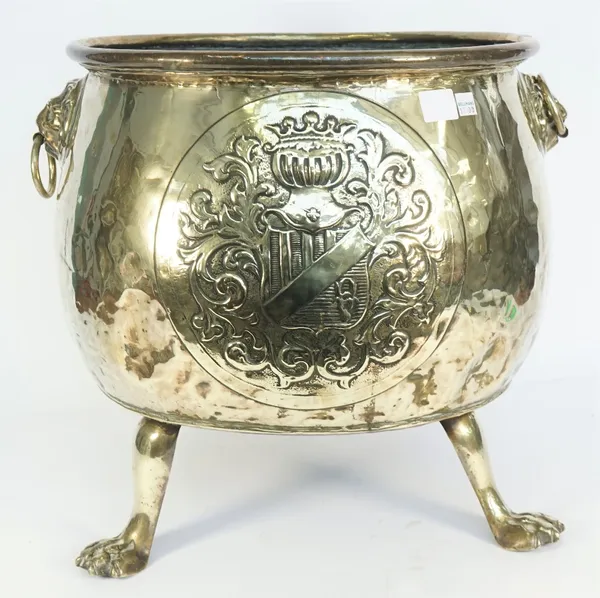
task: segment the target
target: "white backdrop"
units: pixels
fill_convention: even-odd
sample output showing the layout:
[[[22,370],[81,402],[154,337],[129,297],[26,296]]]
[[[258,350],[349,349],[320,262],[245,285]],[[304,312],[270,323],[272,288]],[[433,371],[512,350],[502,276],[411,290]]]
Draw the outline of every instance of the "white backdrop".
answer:
[[[599,8],[595,0],[561,3],[539,0],[447,0],[338,2],[153,0],[5,0],[0,7],[2,142],[0,146],[0,172],[3,181],[0,225],[1,313],[0,380],[0,595],[7,598],[125,596],[140,592],[149,597],[182,591],[214,598],[381,597],[592,597],[600,595],[600,428],[597,256],[600,212],[599,110],[600,54],[597,43]],[[72,565],[82,545],[120,531],[130,508],[130,451],[137,417],[107,402],[86,371],[62,317],[53,235],[55,204],[38,198],[29,178],[29,151],[37,113],[68,81],[84,73],[63,54],[67,41],[85,36],[136,33],[278,31],[429,30],[491,30],[533,34],[541,43],[541,52],[521,68],[528,73],[542,72],[568,110],[571,135],[547,155],[552,218],[552,258],[544,321],[531,355],[506,395],[480,413],[500,488],[514,509],[543,510],[563,520],[568,528],[560,543],[532,554],[510,554],[496,547],[459,463],[439,425],[371,436],[305,438],[251,436],[220,432],[183,430],[149,570],[125,582],[94,580]]]

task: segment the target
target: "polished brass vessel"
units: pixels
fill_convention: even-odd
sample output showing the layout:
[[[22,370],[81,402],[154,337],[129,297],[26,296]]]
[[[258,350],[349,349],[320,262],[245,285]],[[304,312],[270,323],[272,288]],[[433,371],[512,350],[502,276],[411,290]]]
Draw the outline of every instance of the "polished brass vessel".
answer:
[[[538,49],[534,39],[515,35],[460,33],[395,34],[159,36],[90,39],[70,45],[69,53],[89,71],[84,79],[72,82],[40,112],[31,161],[34,185],[45,198],[58,194],[60,215],[59,247],[67,309],[86,360],[105,395],[144,416],[136,439],[134,515],[122,535],[87,547],[76,562],[93,574],[116,577],[137,573],[147,564],[180,425],[275,433],[341,433],[385,430],[441,421],[458,453],[498,542],[510,550],[529,550],[557,540],[564,526],[543,514],[515,514],[504,504],[494,485],[473,411],[504,392],[534,338],[546,271],[545,196],[542,155],[567,134],[565,110],[550,92],[543,78],[521,73],[516,67]],[[39,174],[40,149],[47,151],[49,181]]]

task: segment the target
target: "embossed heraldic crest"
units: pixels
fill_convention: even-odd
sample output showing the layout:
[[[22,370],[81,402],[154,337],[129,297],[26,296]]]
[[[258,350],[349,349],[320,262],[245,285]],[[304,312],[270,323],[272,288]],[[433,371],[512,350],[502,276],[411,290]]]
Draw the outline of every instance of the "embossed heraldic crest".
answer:
[[[388,387],[408,375],[433,352],[451,319],[460,291],[455,282],[462,277],[464,246],[461,217],[455,197],[444,170],[426,144],[400,120],[367,101],[340,104],[339,94],[328,94],[320,109],[317,94],[283,94],[287,101],[257,101],[225,117],[202,136],[180,164],[162,206],[156,243],[174,239],[168,264],[157,263],[159,285],[174,324],[186,346],[203,367],[236,391],[267,403],[285,406],[292,396],[305,398],[296,407],[313,408],[310,396],[329,397],[326,404],[344,404],[360,399],[360,387]],[[162,244],[157,256],[168,253]]]

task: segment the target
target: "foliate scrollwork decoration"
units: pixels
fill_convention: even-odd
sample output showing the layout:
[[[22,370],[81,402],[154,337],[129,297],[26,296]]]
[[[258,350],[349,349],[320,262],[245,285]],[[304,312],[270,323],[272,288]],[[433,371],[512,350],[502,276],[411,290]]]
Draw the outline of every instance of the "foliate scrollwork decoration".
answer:
[[[277,388],[328,383],[347,389],[372,363],[383,365],[399,362],[411,349],[416,331],[431,325],[436,306],[434,294],[446,239],[432,220],[432,200],[419,180],[411,154],[389,149],[383,134],[330,114],[309,110],[265,126],[255,134],[234,135],[226,152],[201,164],[203,182],[188,198],[180,215],[179,257],[188,268],[189,287],[197,308],[191,322],[198,341],[222,362],[251,377],[257,372],[273,375]]]
[[[257,139],[241,137],[233,144],[232,151],[219,157],[204,166],[219,183],[231,183],[227,200],[218,209],[211,193],[205,189],[200,189],[192,195],[189,201],[189,212],[182,212],[180,223],[182,238],[179,244],[179,253],[185,263],[191,265],[189,273],[190,288],[199,308],[193,319],[193,324],[202,341],[215,341],[228,337],[243,336],[230,353],[242,364],[245,360],[243,348],[245,341],[249,341],[248,354],[261,351],[252,349],[258,341],[251,333],[248,337],[243,335],[248,325],[257,325],[257,315],[247,304],[249,282],[259,283],[261,275],[261,262],[257,249],[266,229],[262,217],[264,206],[260,201],[261,196],[267,197],[274,194],[275,190],[271,184],[258,182],[258,170],[252,159],[260,143]]]
[[[372,360],[387,363],[393,363],[402,357],[409,348],[410,338],[406,331],[412,324],[429,323],[434,307],[432,299],[436,279],[435,270],[444,248],[444,238],[436,239],[429,220],[431,212],[431,201],[426,192],[421,189],[406,193],[414,182],[415,172],[410,156],[402,153],[383,156],[383,139],[369,131],[362,131],[358,136],[363,140],[365,149],[357,155],[365,167],[366,178],[351,180],[349,185],[361,198],[366,199],[373,212],[373,218],[367,234],[378,239],[378,243],[370,257],[369,268],[373,267],[378,260],[385,258],[394,263],[386,272],[383,283],[383,293],[373,304],[369,323],[355,341],[359,344],[369,344]]]

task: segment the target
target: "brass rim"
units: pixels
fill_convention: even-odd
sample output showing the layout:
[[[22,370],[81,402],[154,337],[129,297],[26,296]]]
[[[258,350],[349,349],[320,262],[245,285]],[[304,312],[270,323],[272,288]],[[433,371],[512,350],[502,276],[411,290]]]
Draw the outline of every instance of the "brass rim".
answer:
[[[41,149],[45,142],[44,136],[37,132],[33,138],[33,144],[31,154],[31,172],[34,184],[39,194],[45,198],[49,198],[53,196],[56,190],[56,161],[54,157],[47,152],[48,166],[49,174],[48,187],[45,187],[40,175],[39,166],[39,158]]]
[[[68,54],[90,70],[125,71],[213,72],[310,71],[375,71],[380,70],[481,68],[508,63],[517,63],[534,54],[538,48],[537,42],[529,36],[498,33],[439,32],[399,32],[391,33],[301,34],[158,35],[91,38],[70,43]]]

